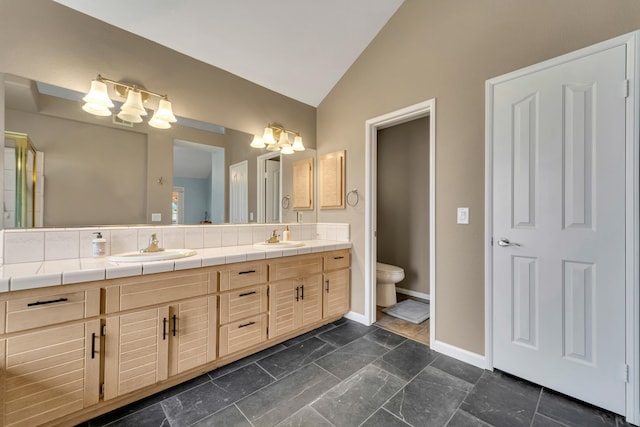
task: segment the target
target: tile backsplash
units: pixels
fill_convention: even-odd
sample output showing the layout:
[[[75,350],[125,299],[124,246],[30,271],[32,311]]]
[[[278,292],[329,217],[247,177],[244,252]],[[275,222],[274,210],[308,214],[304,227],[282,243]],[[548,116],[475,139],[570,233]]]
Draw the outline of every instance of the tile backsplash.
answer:
[[[193,249],[249,245],[267,240],[275,229],[281,237],[285,224],[244,224],[242,225],[207,225],[152,227],[154,226],[87,228],[0,230],[0,265],[8,264],[79,258],[90,258],[92,254],[92,240],[96,237],[95,233],[100,232],[107,242],[106,247],[106,255],[137,251],[146,248],[153,233],[157,235],[161,248],[186,248]],[[350,241],[350,224],[326,223],[312,224],[290,224],[291,240],[329,240],[346,242]]]

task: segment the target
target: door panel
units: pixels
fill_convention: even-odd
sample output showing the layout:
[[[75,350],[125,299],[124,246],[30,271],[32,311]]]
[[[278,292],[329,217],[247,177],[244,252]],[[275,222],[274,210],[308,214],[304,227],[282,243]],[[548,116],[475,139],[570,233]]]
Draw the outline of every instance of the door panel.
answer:
[[[626,99],[622,89],[626,76],[626,48],[620,46],[505,81],[494,86],[493,123],[493,271],[494,367],[619,413],[625,411],[625,381],[622,374],[625,363],[625,133]]]

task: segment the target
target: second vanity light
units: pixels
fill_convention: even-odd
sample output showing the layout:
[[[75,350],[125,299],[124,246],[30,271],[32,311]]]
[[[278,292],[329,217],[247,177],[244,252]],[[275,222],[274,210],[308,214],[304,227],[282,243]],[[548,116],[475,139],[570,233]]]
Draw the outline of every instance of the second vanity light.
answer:
[[[146,90],[134,85],[115,81],[98,75],[97,79],[91,82],[91,87],[89,93],[82,99],[85,103],[82,108],[86,112],[99,116],[110,116],[112,113],[110,109],[115,107],[109,96],[107,83],[112,84],[116,93],[120,96],[126,99],[120,111],[116,116],[122,120],[133,123],[138,123],[142,122],[142,117],[148,115],[143,103],[153,96],[160,98],[157,108],[153,116],[148,123],[151,126],[160,129],[167,129],[171,127],[170,123],[175,123],[177,120],[172,111],[172,106],[167,96]]]
[[[283,127],[273,124],[269,124],[265,129],[262,138],[256,135],[254,137],[250,145],[252,148],[265,148],[269,151],[279,151],[283,154],[292,154],[296,151],[304,151],[305,148],[302,142],[302,138],[299,132],[288,130]],[[289,133],[294,134],[294,139],[293,144],[290,142]]]

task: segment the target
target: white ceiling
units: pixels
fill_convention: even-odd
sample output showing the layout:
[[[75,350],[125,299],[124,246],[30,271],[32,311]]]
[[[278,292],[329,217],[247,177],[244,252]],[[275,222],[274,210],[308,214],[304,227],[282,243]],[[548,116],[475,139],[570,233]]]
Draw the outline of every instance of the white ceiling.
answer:
[[[134,0],[109,0],[97,1],[75,0],[54,0],[59,3],[207,63],[223,69],[267,88],[313,106],[319,104],[405,0]]]

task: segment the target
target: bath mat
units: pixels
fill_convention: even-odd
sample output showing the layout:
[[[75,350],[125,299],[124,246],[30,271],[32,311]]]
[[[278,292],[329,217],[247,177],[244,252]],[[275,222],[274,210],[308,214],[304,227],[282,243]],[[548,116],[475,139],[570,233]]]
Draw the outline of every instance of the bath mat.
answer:
[[[407,299],[396,304],[396,305],[383,309],[382,311],[390,315],[410,322],[416,324],[418,324],[430,318],[430,308],[429,303],[423,303],[409,299]]]

